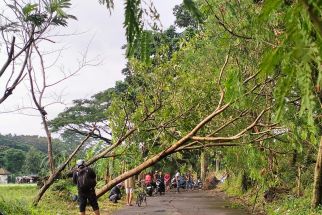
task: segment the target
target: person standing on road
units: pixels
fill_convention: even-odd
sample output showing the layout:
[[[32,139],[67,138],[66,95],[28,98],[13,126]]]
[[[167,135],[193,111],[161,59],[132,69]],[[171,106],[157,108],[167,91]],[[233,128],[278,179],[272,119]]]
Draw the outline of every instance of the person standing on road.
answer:
[[[134,183],[133,177],[131,177],[125,180],[125,189],[127,197],[126,200],[127,198],[127,204],[125,205],[129,206],[132,206],[131,202],[132,202],[133,195]]]
[[[170,189],[170,182],[171,178],[170,173],[166,173],[164,176],[164,182],[166,187],[166,191],[167,193]]]
[[[190,171],[188,171],[186,178],[186,190],[190,190],[188,189],[192,190],[193,188],[193,180],[192,175]]]
[[[176,192],[179,193],[180,183],[180,173],[177,169],[177,171],[175,175],[176,187]]]
[[[87,202],[91,205],[94,211],[95,215],[100,215],[99,208],[97,201],[97,198],[95,193],[96,179],[96,175],[93,169],[90,168],[85,166],[85,161],[83,160],[79,160],[76,162],[77,168],[77,169],[73,174],[73,181],[76,185],[77,183],[78,193],[79,207],[80,215],[85,215],[85,211]]]

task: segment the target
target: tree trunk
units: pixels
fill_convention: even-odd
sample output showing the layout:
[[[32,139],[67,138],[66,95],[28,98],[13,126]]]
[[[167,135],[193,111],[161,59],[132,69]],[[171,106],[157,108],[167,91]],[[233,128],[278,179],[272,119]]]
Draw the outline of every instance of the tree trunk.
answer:
[[[313,208],[315,208],[322,204],[322,168],[321,170],[322,164],[322,135],[320,138],[320,142],[319,149],[316,162],[314,176],[313,195],[311,204]]]
[[[109,168],[110,170],[109,163],[111,162],[108,161],[105,171],[105,179],[104,177],[105,181],[105,183],[106,185],[109,181],[110,175]]]
[[[301,186],[302,188],[301,183],[301,173],[302,169],[300,165],[298,167],[297,182],[297,195],[298,197],[302,195],[302,191]]]
[[[191,136],[191,133],[190,133],[177,142],[167,149],[161,152],[147,160],[142,163],[136,167],[120,175],[113,179],[107,184],[102,187],[97,193],[97,197],[99,197],[106,193],[109,190],[114,186],[120,182],[121,182],[134,175],[151,166],[171,154],[175,152],[176,149],[188,141]]]
[[[53,157],[52,146],[52,141],[51,132],[49,130],[47,121],[45,115],[42,114],[42,121],[44,126],[45,132],[46,130],[47,142],[47,147],[48,163],[48,167],[49,165],[51,175],[53,175],[55,171],[55,166]]]
[[[220,161],[218,157],[215,161],[216,167],[216,172],[219,172],[220,168]]]
[[[204,182],[206,177],[207,162],[206,159],[206,151],[202,151],[200,157],[200,171],[201,171],[200,173],[201,181]]]

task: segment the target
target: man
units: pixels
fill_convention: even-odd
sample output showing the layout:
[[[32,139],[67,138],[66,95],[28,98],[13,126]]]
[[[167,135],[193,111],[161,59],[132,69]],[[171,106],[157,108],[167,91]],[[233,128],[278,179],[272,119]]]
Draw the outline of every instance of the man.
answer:
[[[190,189],[191,191],[193,188],[193,179],[192,175],[190,171],[189,170],[186,176],[186,190]]]
[[[112,188],[112,189],[109,196],[109,200],[113,202],[113,203],[117,203],[117,201],[121,199],[121,193],[120,188],[121,190],[122,184],[120,183],[118,184]]]
[[[126,200],[127,198],[127,206],[132,206],[132,204],[131,204],[133,196],[132,195],[134,187],[134,182],[133,177],[131,177],[125,180],[125,191],[127,196]]]
[[[178,170],[177,171],[175,175],[176,187],[176,192],[179,193],[180,183],[180,174]]]
[[[150,173],[149,173],[145,175],[145,185],[148,185],[152,183],[152,178]]]
[[[76,162],[77,168],[77,169],[73,174],[73,181],[76,185],[77,183],[79,205],[80,215],[85,215],[85,211],[87,202],[87,200],[92,207],[94,211],[95,215],[100,215],[99,208],[97,201],[97,198],[95,193],[96,179],[96,175],[94,171],[90,168],[85,166],[85,161],[83,160],[79,160]]]

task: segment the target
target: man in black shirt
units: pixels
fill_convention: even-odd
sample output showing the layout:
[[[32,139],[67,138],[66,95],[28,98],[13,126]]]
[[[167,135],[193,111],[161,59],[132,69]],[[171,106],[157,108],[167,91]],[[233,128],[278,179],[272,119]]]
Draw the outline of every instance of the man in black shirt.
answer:
[[[77,169],[73,174],[73,181],[76,185],[77,183],[79,205],[80,215],[85,215],[85,210],[87,202],[87,200],[92,207],[94,211],[95,215],[100,215],[99,208],[97,201],[97,198],[95,193],[96,179],[96,175],[94,171],[90,168],[85,166],[85,164],[84,160],[79,160],[75,163],[77,164]]]

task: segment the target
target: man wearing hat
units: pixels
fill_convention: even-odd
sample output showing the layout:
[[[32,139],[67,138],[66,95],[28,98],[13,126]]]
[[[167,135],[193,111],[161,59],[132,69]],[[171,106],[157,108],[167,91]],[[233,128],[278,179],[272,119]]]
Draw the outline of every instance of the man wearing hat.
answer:
[[[100,215],[99,208],[97,201],[97,198],[95,193],[96,179],[96,175],[93,169],[90,168],[85,166],[85,161],[83,160],[77,160],[76,165],[77,165],[77,169],[73,174],[73,181],[76,185],[77,183],[79,205],[80,215],[85,215],[85,210],[87,202],[91,205],[94,211],[95,215]]]

